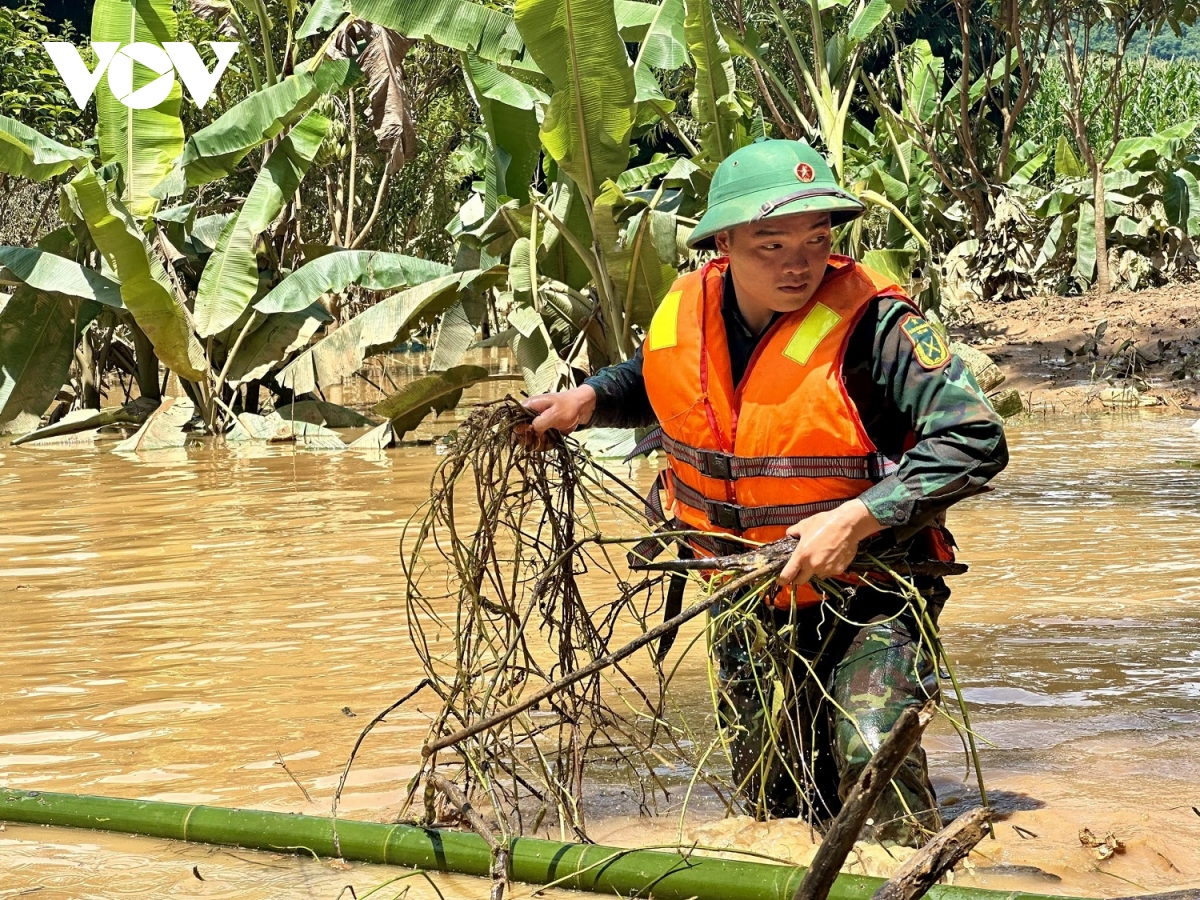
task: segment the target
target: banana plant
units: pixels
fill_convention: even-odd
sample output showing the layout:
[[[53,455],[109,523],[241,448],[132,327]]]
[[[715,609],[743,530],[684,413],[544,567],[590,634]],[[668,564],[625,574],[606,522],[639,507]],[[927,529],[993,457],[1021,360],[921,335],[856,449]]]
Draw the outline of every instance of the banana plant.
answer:
[[[442,318],[434,350],[433,370],[453,371],[474,339],[483,310],[493,307],[507,328],[493,340],[508,343],[531,392],[564,387],[595,368],[630,357],[686,256],[682,240],[704,206],[711,173],[723,158],[763,131],[746,93],[738,90],[731,51],[720,30],[711,0],[662,0],[657,4],[620,0],[516,0],[511,14],[465,0],[400,5],[379,0],[331,0],[315,5],[305,28],[316,34],[354,17],[461,52],[463,77],[480,113],[485,156],[479,181],[448,227],[458,246],[458,266],[483,273]],[[680,123],[674,101],[663,92],[659,75],[691,66],[690,128]],[[638,165],[630,164],[660,126],[668,131],[686,155],[656,153]],[[296,375],[320,387],[325,370],[316,345],[312,361],[298,364]],[[477,290],[492,292],[484,303]],[[352,365],[357,349],[344,358]]]
[[[275,390],[277,404],[305,398],[331,370],[346,376],[360,365],[364,354],[388,347],[487,282],[480,272],[456,272],[420,259],[289,240],[289,215],[303,179],[336,137],[322,110],[371,72],[368,88],[379,105],[380,146],[388,153],[402,136],[384,113],[395,110],[399,63],[378,47],[401,48],[400,36],[379,30],[353,35],[348,20],[335,27],[312,57],[287,67],[295,49],[290,7],[284,63],[276,67],[263,2],[252,0],[246,20],[229,4],[209,4],[209,15],[226,17],[241,37],[255,36],[245,21],[257,19],[265,51],[245,47],[255,89],[204,127],[185,135],[178,84],[155,108],[133,109],[120,102],[103,79],[97,88],[96,149],[67,147],[12,119],[0,117],[0,173],[13,177],[58,182],[62,227],[32,247],[0,247],[0,282],[13,292],[0,309],[0,432],[34,429],[61,389],[74,362],[80,364],[86,394],[89,378],[113,363],[134,375],[143,398],[161,397],[162,370],[177,377],[208,430],[221,431],[234,423],[237,406],[254,411],[261,383]],[[92,40],[161,44],[178,38],[178,21],[170,0],[96,0],[92,25]],[[319,352],[307,352],[329,320],[328,297],[352,288],[389,297],[318,342]],[[223,203],[232,191],[210,191],[222,208],[207,208],[200,188],[247,171],[254,177],[243,199]],[[156,76],[138,68],[132,86],[135,91]],[[143,403],[136,406],[141,419],[154,407]],[[344,350],[330,353],[334,336]]]
[[[1117,250],[1118,274],[1131,289],[1148,281],[1163,280],[1182,265],[1193,266],[1196,259],[1195,241],[1200,240],[1200,158],[1187,153],[1188,140],[1200,123],[1190,119],[1153,135],[1123,139],[1116,145],[1102,176],[1104,187],[1105,230],[1108,248]],[[1027,194],[1031,212],[1049,225],[1034,264],[1033,272],[1057,288],[1087,287],[1097,278],[1097,254],[1094,182],[1086,165],[1080,160],[1065,137],[1060,137],[1054,149],[1055,183],[1046,191],[1031,187]]]

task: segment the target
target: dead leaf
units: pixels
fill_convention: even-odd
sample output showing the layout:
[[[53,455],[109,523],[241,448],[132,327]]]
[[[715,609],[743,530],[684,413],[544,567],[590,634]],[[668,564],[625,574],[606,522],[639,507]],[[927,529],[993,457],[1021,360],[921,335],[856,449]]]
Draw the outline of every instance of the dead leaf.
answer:
[[[341,859],[332,859],[328,861],[328,866],[331,868],[341,870],[347,870],[353,868],[350,864]]]
[[[1117,853],[1123,853],[1125,849],[1123,842],[1117,838],[1113,832],[1107,832],[1103,839],[1098,839],[1090,829],[1084,828],[1079,831],[1079,840],[1083,846],[1093,850],[1098,860],[1105,860]]]
[[[368,121],[382,149],[389,152],[388,169],[394,172],[415,155],[417,140],[403,63],[405,55],[414,42],[395,32],[377,25],[370,25],[366,33],[367,44],[358,61],[369,89]]]
[[[206,881],[199,872],[198,865],[193,865],[192,873],[197,880],[202,881]]]

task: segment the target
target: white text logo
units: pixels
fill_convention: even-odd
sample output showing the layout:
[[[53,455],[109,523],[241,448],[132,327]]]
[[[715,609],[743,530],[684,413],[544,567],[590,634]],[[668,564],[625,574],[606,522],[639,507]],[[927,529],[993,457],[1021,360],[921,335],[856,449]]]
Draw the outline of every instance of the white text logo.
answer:
[[[208,42],[217,58],[214,68],[209,70],[192,44],[184,42],[165,42],[161,45],[143,42],[128,43],[96,41],[91,45],[98,61],[95,69],[88,69],[75,45],[65,42],[45,42],[44,46],[58,70],[72,97],[81,109],[85,107],[106,71],[110,90],[119,102],[132,109],[148,109],[159,105],[169,96],[177,74],[196,104],[201,107],[205,105],[233,56],[240,46],[239,42]],[[134,89],[134,62],[159,76],[138,88]]]

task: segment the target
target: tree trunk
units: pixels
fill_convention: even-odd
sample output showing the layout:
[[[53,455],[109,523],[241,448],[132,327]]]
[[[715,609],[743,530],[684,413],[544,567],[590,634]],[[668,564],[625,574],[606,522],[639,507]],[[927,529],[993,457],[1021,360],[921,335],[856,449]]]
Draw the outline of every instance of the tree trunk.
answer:
[[[156,400],[161,400],[162,394],[158,378],[159,372],[159,360],[149,339],[134,321],[130,326],[134,342],[137,367],[136,378],[141,396]]]
[[[252,414],[258,414],[260,407],[260,383],[256,380],[252,380],[245,384],[245,399],[243,405],[244,412]]]
[[[1111,286],[1106,239],[1107,235],[1107,228],[1105,210],[1105,196],[1103,167],[1097,161],[1092,164],[1093,172],[1095,222],[1096,284],[1097,292],[1103,295],[1111,291]]]
[[[91,331],[89,330],[82,335],[76,355],[80,368],[81,400],[82,408],[91,409],[100,409],[100,393],[97,383],[97,376],[96,355],[92,344]]]

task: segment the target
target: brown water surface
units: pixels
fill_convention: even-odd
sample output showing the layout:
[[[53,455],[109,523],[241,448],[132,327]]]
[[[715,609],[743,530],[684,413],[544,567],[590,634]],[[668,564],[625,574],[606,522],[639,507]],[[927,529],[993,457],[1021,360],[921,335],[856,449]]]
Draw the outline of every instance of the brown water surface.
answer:
[[[0,448],[0,590],[6,601],[0,624],[0,786],[324,813],[354,740],[370,717],[409,689],[420,676],[409,642],[396,549],[402,522],[425,496],[437,458],[433,448],[412,446],[384,453],[315,453],[284,446],[215,446],[120,457],[102,443],[86,448]],[[971,572],[959,579],[943,628],[983,749],[992,802],[1007,815],[960,883],[1108,896],[1200,885],[1200,743],[1200,441],[1184,419],[1149,416],[1032,422],[1010,430],[1013,462],[992,494],[957,509],[951,523]],[[346,883],[363,892],[401,873],[394,870],[99,834],[8,825],[0,835],[0,899],[36,889],[36,898],[158,896],[335,898]],[[395,811],[417,761],[426,721],[420,703],[374,731],[356,766],[340,809],[357,818],[384,820]],[[976,800],[956,739],[942,727],[926,740],[940,797],[952,812]],[[597,838],[628,844],[677,839],[675,815],[651,822],[617,818],[596,830]],[[806,836],[746,829],[740,841],[781,856],[802,857]],[[1079,844],[1082,827],[1123,839],[1127,850],[1102,863]],[[437,876],[446,897],[485,896],[483,883]],[[416,878],[374,895],[390,897],[411,884],[410,898],[437,896]],[[706,715],[701,671],[683,683]],[[280,758],[313,798],[311,805],[278,762]],[[652,467],[644,464],[631,475],[645,482]]]

